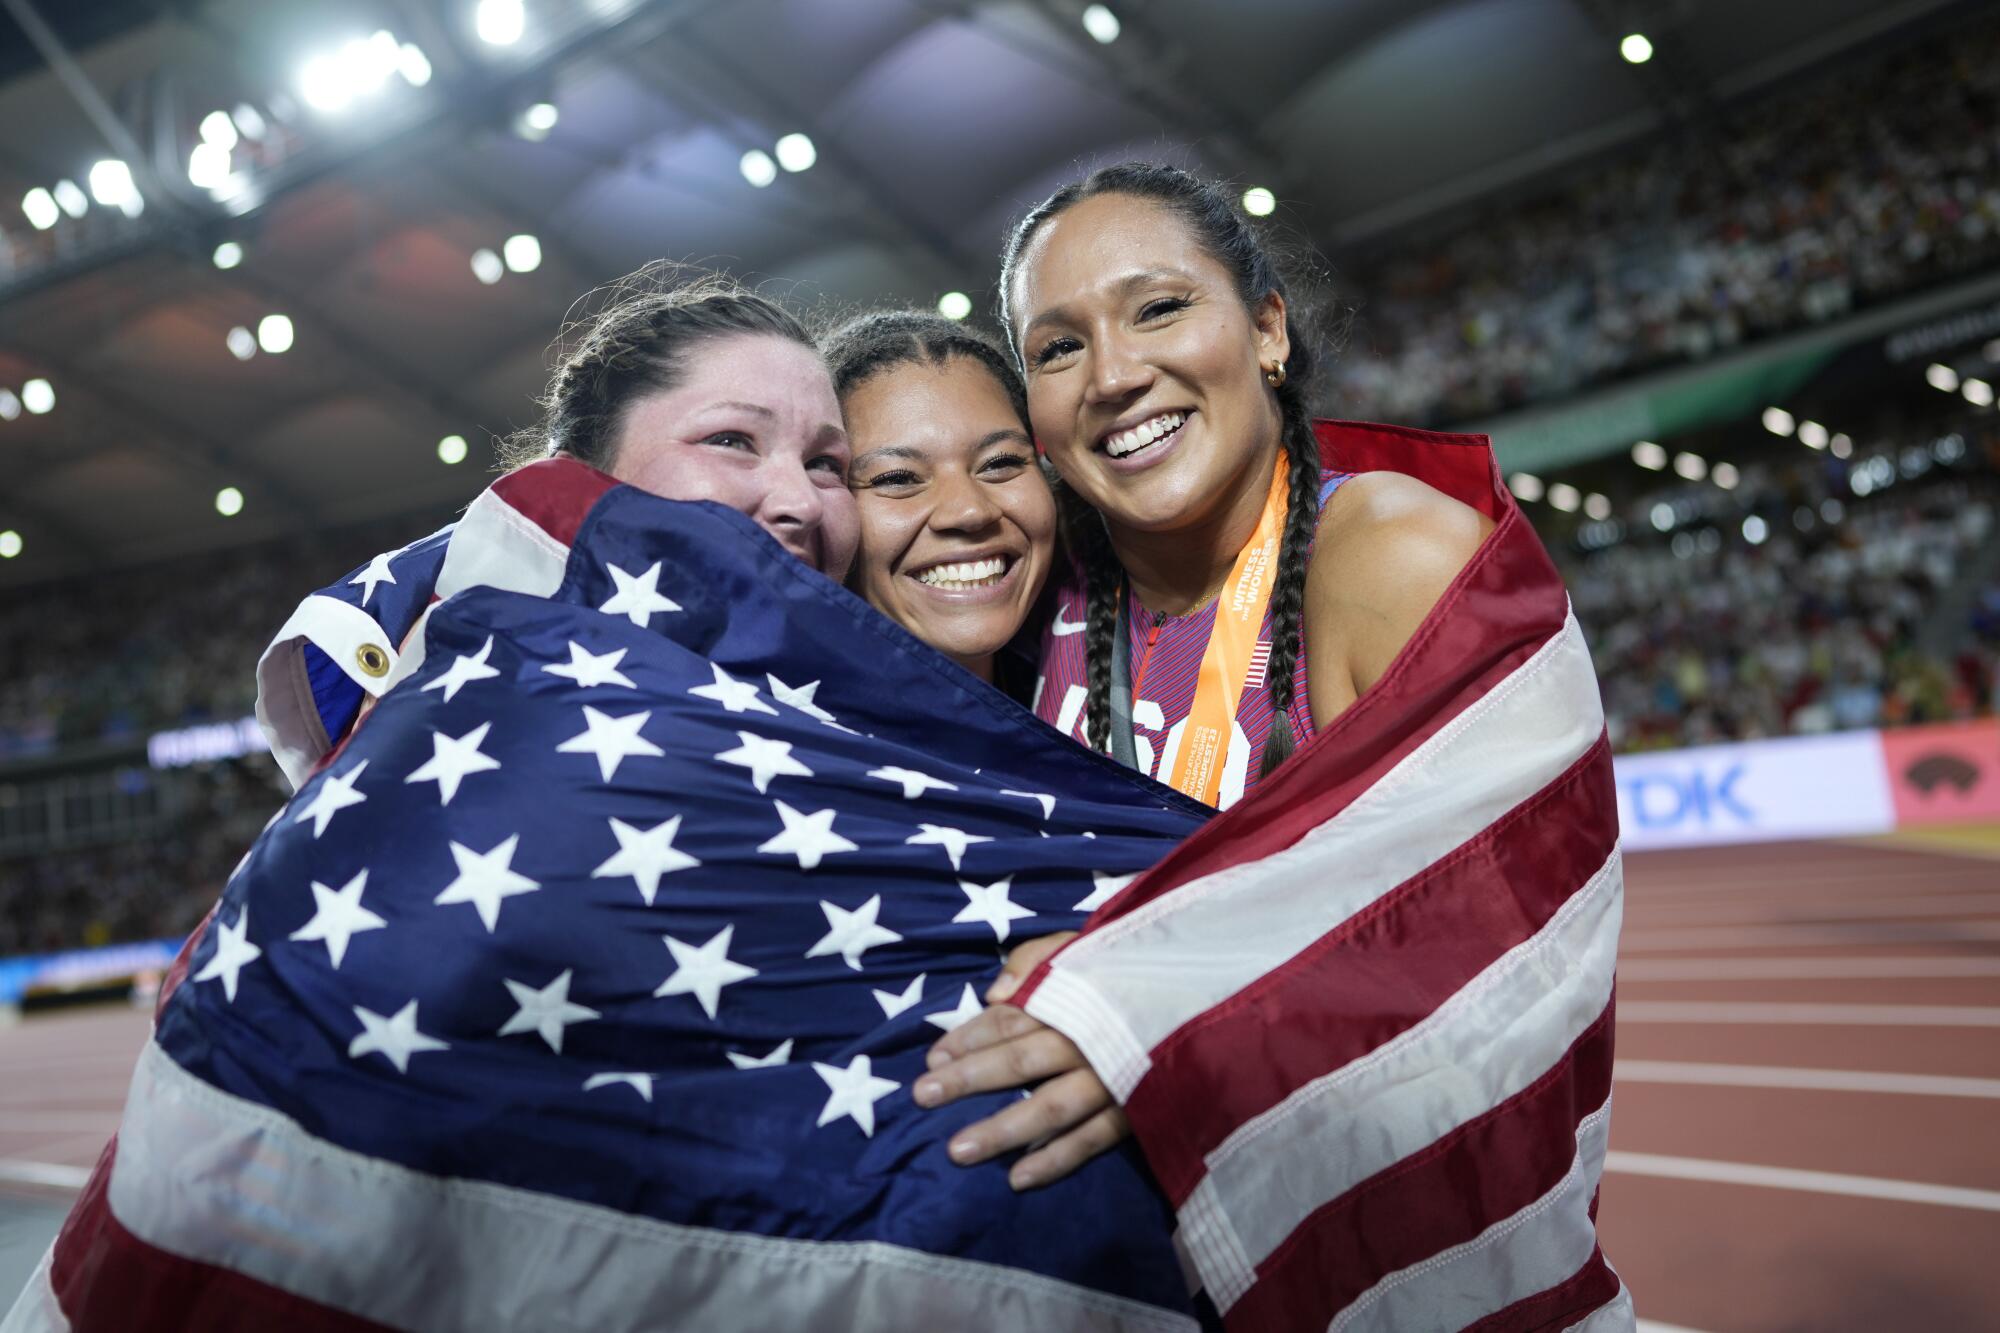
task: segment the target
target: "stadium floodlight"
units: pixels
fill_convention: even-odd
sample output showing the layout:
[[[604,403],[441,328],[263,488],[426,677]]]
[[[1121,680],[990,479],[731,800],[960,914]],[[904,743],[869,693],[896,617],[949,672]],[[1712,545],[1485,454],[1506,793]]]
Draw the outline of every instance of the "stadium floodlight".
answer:
[[[556,126],[559,120],[559,109],[553,102],[540,101],[531,105],[523,112],[522,121],[527,128],[538,133],[547,134]]]
[[[1556,483],[1548,488],[1547,495],[1548,503],[1560,512],[1574,512],[1579,508],[1581,501],[1581,493],[1574,487],[1565,483]]]
[[[213,191],[228,179],[231,165],[229,149],[213,141],[204,140],[196,145],[190,155],[187,172],[190,182],[198,188]]]
[[[1823,425],[1813,420],[1805,420],[1797,424],[1797,438],[1808,447],[1817,450],[1823,450],[1829,442],[1829,433]]]
[[[1625,36],[1620,43],[1620,53],[1627,62],[1636,65],[1646,63],[1654,53],[1653,43],[1643,33],[1633,33]]]
[[[1541,479],[1532,474],[1516,473],[1507,479],[1508,487],[1518,500],[1531,503],[1542,499],[1544,492],[1544,485]]]
[[[1959,387],[1959,376],[1953,368],[1939,363],[1934,363],[1926,368],[1925,377],[1930,386],[1943,392],[1956,392]]]
[[[243,137],[252,140],[261,140],[268,131],[268,125],[262,114],[252,105],[246,102],[235,105],[230,114],[232,122]]]
[[[1962,382],[1961,393],[1967,402],[1975,406],[1985,407],[1993,405],[1995,394],[1992,386],[1988,381],[1978,378],[1967,378]]]
[[[1794,417],[1787,411],[1776,406],[1766,408],[1762,415],[1762,424],[1767,431],[1777,436],[1789,436],[1793,434],[1796,424]]]
[[[525,29],[525,10],[521,0],[479,0],[475,13],[475,30],[480,38],[491,46],[510,46],[519,40]]]
[[[501,257],[489,248],[483,247],[474,251],[470,258],[471,268],[478,281],[485,285],[492,285],[499,282],[504,275],[505,267]]]
[[[1583,504],[1584,512],[1588,518],[1600,522],[1610,518],[1612,511],[1611,501],[1601,493],[1590,493],[1584,497]]]
[[[753,149],[744,153],[739,162],[739,169],[746,181],[756,188],[763,188],[774,182],[778,174],[777,165],[769,155],[760,149]]]
[[[238,128],[227,112],[216,110],[205,116],[199,124],[199,134],[202,142],[218,145],[225,153],[231,151],[236,147],[240,137]]]
[[[414,43],[404,43],[399,50],[397,58],[397,69],[406,82],[414,87],[422,87],[428,84],[432,77],[433,71],[432,65],[424,51]]]
[[[18,531],[10,529],[0,532],[0,559],[10,559],[20,556],[25,543]]]
[[[216,268],[224,270],[232,269],[240,264],[244,256],[243,246],[238,241],[223,241],[216,246],[212,256],[212,262]]]
[[[74,218],[81,218],[88,209],[88,197],[81,188],[72,181],[66,178],[57,182],[52,191],[53,197],[63,212]]]
[[[241,512],[244,504],[244,497],[240,489],[228,485],[217,492],[214,501],[216,512],[225,517],[232,517]]]
[[[1667,466],[1668,458],[1665,448],[1652,441],[1639,441],[1632,447],[1632,457],[1635,464],[1645,469],[1653,471],[1663,470]]]
[[[22,411],[22,403],[18,396],[9,388],[0,387],[0,420],[12,421],[18,419]]]
[[[1690,452],[1682,452],[1674,456],[1673,469],[1676,474],[1689,481],[1700,481],[1707,475],[1707,462],[1699,456]]]
[[[1116,14],[1104,5],[1094,3],[1085,8],[1081,17],[1083,27],[1092,38],[1101,44],[1111,44],[1121,35],[1122,26]]]
[[[1741,530],[1744,538],[1750,545],[1761,545],[1769,535],[1768,521],[1757,515],[1753,514],[1744,519]]]
[[[778,139],[774,147],[777,164],[787,172],[798,173],[808,170],[817,162],[816,148],[812,140],[804,133],[792,132]]]
[[[61,211],[54,198],[47,189],[36,187],[25,194],[22,201],[22,211],[36,230],[48,230],[59,220]]]
[[[1731,463],[1725,461],[1716,463],[1710,471],[1710,479],[1719,489],[1734,490],[1740,482],[1740,475],[1737,468]]]
[[[464,461],[469,451],[467,442],[463,436],[458,434],[451,434],[439,439],[436,452],[440,461],[448,465],[455,465]]]
[[[309,59],[300,70],[297,79],[298,90],[307,105],[320,112],[336,113],[345,109],[352,100],[353,92],[337,55],[322,54]]]
[[[226,345],[231,354],[240,361],[248,361],[258,352],[257,337],[245,326],[236,326],[231,328],[226,336]]]
[[[1659,502],[1650,507],[1650,520],[1655,529],[1662,532],[1671,530],[1675,522],[1675,512],[1671,503]]]
[[[22,404],[30,414],[39,415],[47,414],[55,407],[56,397],[50,381],[45,378],[36,377],[25,382],[20,393]]]
[[[973,304],[969,296],[959,291],[948,291],[939,298],[937,305],[938,312],[951,320],[963,320],[971,314]]]
[[[276,355],[288,351],[294,344],[294,329],[292,321],[286,315],[274,313],[262,317],[257,328],[257,343],[264,352]]]
[[[91,167],[88,177],[90,192],[101,206],[125,209],[137,195],[137,190],[128,165],[120,158],[101,159]]]
[[[523,274],[531,272],[538,268],[542,259],[542,250],[538,240],[534,235],[524,233],[511,236],[503,243],[502,252],[506,267],[514,272]]]
[[[1844,432],[1834,434],[1829,443],[1830,451],[1835,458],[1845,459],[1851,456],[1853,449],[1853,442],[1850,436]]]
[[[1275,194],[1267,188],[1259,186],[1247,189],[1242,196],[1242,206],[1247,213],[1253,216],[1262,217],[1270,215],[1276,208]]]

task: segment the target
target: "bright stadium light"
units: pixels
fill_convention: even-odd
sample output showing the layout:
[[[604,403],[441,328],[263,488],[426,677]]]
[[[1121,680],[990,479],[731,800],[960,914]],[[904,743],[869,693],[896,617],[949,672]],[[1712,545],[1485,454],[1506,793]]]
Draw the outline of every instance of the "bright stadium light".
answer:
[[[1662,532],[1671,530],[1675,522],[1675,512],[1672,505],[1665,502],[1659,502],[1652,506],[1650,512],[1650,520],[1655,529]]]
[[[1959,376],[1953,368],[1939,363],[1933,363],[1926,369],[1925,378],[1930,386],[1943,392],[1956,392],[1959,386]]]
[[[199,135],[203,142],[217,145],[226,152],[234,150],[240,137],[238,128],[227,111],[216,110],[205,116],[199,124]]]
[[[538,268],[542,259],[542,251],[538,240],[534,235],[522,233],[510,237],[503,243],[502,252],[506,267],[514,272],[523,274],[531,272]]]
[[[315,110],[327,113],[336,113],[345,109],[352,100],[353,92],[341,62],[336,55],[323,54],[311,58],[301,69],[297,78],[298,90],[305,102]]]
[[[397,57],[397,69],[406,82],[414,87],[422,87],[428,84],[433,74],[432,65],[424,51],[414,43],[404,43],[399,49]]]
[[[763,188],[774,182],[778,174],[777,165],[769,155],[760,149],[753,149],[744,153],[739,162],[739,169],[746,181],[756,188]]]
[[[1579,508],[1581,501],[1581,493],[1574,487],[1565,483],[1558,483],[1549,487],[1547,493],[1548,503],[1560,512],[1574,512]]]
[[[1777,436],[1790,436],[1794,432],[1796,423],[1792,414],[1776,406],[1765,409],[1762,415],[1762,424],[1767,431]]]
[[[1732,464],[1725,461],[1716,463],[1710,471],[1710,480],[1719,488],[1725,490],[1734,490],[1740,482],[1739,470]]]
[[[939,313],[952,320],[962,320],[968,317],[972,310],[972,301],[964,292],[950,291],[943,294],[939,299],[937,306]]]
[[[11,529],[0,532],[0,559],[10,559],[18,557],[21,553],[24,545],[22,537],[17,531]]]
[[[38,377],[29,380],[23,385],[20,396],[23,405],[30,414],[39,415],[46,414],[52,410],[57,399],[51,383],[47,379]]]
[[[1632,33],[1624,37],[1620,44],[1620,53],[1627,62],[1636,65],[1645,63],[1652,57],[1654,50],[1653,44],[1643,33]]]
[[[1268,216],[1275,210],[1276,200],[1272,191],[1264,187],[1251,187],[1245,191],[1242,197],[1242,206],[1249,215],[1260,217]]]
[[[489,248],[483,247],[473,252],[470,259],[471,268],[478,281],[485,285],[492,285],[499,282],[504,275],[505,267],[501,257]]]
[[[1640,441],[1633,446],[1632,457],[1635,464],[1647,470],[1656,471],[1662,470],[1667,466],[1668,458],[1666,450],[1657,443],[1649,441]]]
[[[559,122],[559,109],[553,102],[541,101],[528,106],[522,116],[523,124],[531,130],[543,134],[550,132]]]
[[[11,389],[0,387],[0,420],[12,421],[18,419],[22,411],[22,404],[19,398]]]
[[[190,155],[187,173],[191,183],[199,189],[212,190],[222,185],[228,178],[231,166],[229,149],[215,142],[204,140],[195,146]]]
[[[1744,519],[1741,530],[1744,538],[1751,545],[1761,545],[1769,535],[1768,523],[1762,517],[1753,514]]]
[[[216,268],[224,270],[232,269],[240,264],[244,256],[243,246],[238,242],[232,240],[223,242],[217,245],[212,256],[212,262]]]
[[[281,354],[292,348],[294,341],[294,329],[292,321],[285,315],[273,313],[261,318],[257,328],[257,343],[263,351],[270,354]]]
[[[128,165],[122,159],[101,159],[91,167],[88,177],[90,192],[99,204],[108,207],[126,209],[138,194]]]
[[[1507,485],[1518,500],[1531,503],[1542,499],[1544,492],[1544,485],[1541,479],[1531,474],[1517,473],[1508,478]]]
[[[1583,498],[1583,509],[1589,519],[1600,522],[1609,519],[1613,510],[1610,500],[1601,493],[1590,493]]]
[[[1676,455],[1673,460],[1673,469],[1676,474],[1687,480],[1694,481],[1701,481],[1707,474],[1707,462],[1699,456],[1689,452],[1683,452]]]
[[[1816,450],[1823,450],[1829,441],[1829,433],[1823,425],[1813,420],[1804,420],[1797,425],[1797,435],[1801,443]]]
[[[496,46],[510,46],[519,40],[525,28],[525,11],[521,0],[479,0],[475,13],[475,29],[479,37],[488,44]]]
[[[817,156],[814,142],[804,133],[794,132],[782,136],[774,146],[777,163],[787,172],[798,173],[809,169],[815,164]]]
[[[1846,459],[1851,456],[1853,449],[1853,442],[1850,436],[1843,432],[1833,435],[1829,445],[1830,451],[1835,458]]]
[[[1082,24],[1088,34],[1100,44],[1109,44],[1117,40],[1122,30],[1122,26],[1116,14],[1103,4],[1091,4],[1085,8],[1082,14]]]
[[[1975,406],[1983,407],[1992,405],[1995,397],[1993,387],[1988,381],[1977,378],[1967,378],[1962,382],[1961,393],[1967,402]]]
[[[47,189],[36,187],[25,194],[22,201],[22,211],[36,230],[48,230],[59,220],[60,210],[54,198]]]
[[[230,116],[233,123],[243,137],[252,140],[261,140],[268,131],[268,125],[263,116],[254,106],[247,103],[240,103],[232,109]]]
[[[81,188],[72,181],[66,178],[59,181],[53,188],[53,198],[63,212],[74,218],[81,218],[88,209],[88,197]]]
[[[258,352],[257,337],[245,326],[236,326],[231,328],[226,336],[226,346],[233,356],[240,361],[248,361]]]
[[[468,454],[468,444],[462,435],[452,434],[441,438],[438,443],[436,452],[440,461],[448,465],[455,465],[464,461]]]
[[[216,494],[214,502],[217,513],[225,517],[232,517],[241,512],[244,504],[244,498],[241,490],[233,486],[221,488]]]

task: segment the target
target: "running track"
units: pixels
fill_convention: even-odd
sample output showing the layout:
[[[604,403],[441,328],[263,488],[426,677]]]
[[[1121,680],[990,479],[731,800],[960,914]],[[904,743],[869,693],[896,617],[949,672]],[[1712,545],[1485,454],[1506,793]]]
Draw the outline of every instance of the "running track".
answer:
[[[1600,1214],[1605,1247],[1633,1290],[1646,1328],[1662,1333],[1829,1333],[2000,1328],[2000,858],[1971,838],[1964,847],[1815,843],[1638,855],[1631,858],[1620,983],[1616,1114]],[[55,1016],[0,1031],[0,1279],[20,1280],[115,1123],[129,1066],[146,1033],[143,1015],[125,1010]]]

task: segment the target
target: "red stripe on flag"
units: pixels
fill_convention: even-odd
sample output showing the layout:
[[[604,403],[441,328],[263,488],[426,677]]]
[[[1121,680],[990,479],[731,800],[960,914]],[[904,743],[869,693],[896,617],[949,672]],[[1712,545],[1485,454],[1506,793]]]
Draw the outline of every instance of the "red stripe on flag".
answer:
[[[614,478],[574,459],[559,457],[539,461],[510,473],[493,484],[491,491],[511,508],[531,520],[549,536],[566,547],[573,545],[577,530],[590,510],[605,493],[620,484]]]
[[[1577,1124],[1603,1105],[1610,1092],[1613,1049],[1613,1007],[1609,1005],[1551,1069],[1524,1090],[1315,1210],[1259,1268],[1257,1281],[1226,1315],[1230,1329],[1320,1328],[1383,1278],[1469,1241],[1543,1197],[1567,1176],[1577,1156]],[[1571,1311],[1592,1309],[1600,1301],[1562,1307]]]
[[[1127,1103],[1127,1113],[1162,1186],[1178,1208],[1206,1172],[1205,1157],[1248,1119],[1283,1101],[1301,1085],[1360,1058],[1421,1021],[1510,949],[1532,937],[1603,865],[1618,837],[1608,742],[1602,737],[1560,777],[1449,855],[1388,893],[1285,964],[1189,1022],[1153,1048],[1151,1068]]]

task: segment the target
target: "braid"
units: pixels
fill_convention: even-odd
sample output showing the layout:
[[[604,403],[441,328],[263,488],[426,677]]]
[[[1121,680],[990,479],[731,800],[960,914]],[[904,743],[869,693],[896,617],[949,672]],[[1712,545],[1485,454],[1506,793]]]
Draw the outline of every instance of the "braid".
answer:
[[[1287,511],[1271,598],[1272,646],[1267,669],[1267,685],[1273,716],[1260,764],[1259,777],[1271,774],[1293,751],[1290,710],[1294,700],[1295,668],[1302,641],[1302,622],[1310,549],[1318,528],[1318,495],[1321,478],[1319,449],[1304,396],[1289,382],[1276,391],[1282,413],[1281,442],[1290,463]]]

